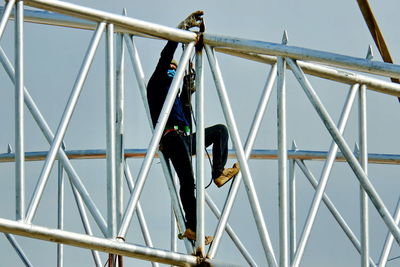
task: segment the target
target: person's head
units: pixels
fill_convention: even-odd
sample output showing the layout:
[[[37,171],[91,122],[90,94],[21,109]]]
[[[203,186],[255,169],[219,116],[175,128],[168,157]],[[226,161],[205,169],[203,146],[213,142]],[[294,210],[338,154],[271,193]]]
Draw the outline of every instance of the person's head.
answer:
[[[173,59],[170,63],[170,69],[172,69],[176,70],[178,66],[177,61]]]

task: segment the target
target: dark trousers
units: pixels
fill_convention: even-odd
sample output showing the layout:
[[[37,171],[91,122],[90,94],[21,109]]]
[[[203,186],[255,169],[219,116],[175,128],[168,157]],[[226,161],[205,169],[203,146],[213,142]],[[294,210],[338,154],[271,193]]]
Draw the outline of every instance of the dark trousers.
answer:
[[[178,176],[180,184],[180,196],[186,219],[186,227],[196,231],[196,209],[195,186],[194,176],[192,166],[192,157],[196,152],[196,133],[188,136],[173,131],[166,134],[161,141],[162,151],[166,157],[170,159]],[[229,137],[227,129],[224,125],[219,124],[205,129],[205,146],[207,147],[213,144],[212,155],[213,153],[212,178],[218,177],[223,170],[227,160],[228,150],[228,137]]]

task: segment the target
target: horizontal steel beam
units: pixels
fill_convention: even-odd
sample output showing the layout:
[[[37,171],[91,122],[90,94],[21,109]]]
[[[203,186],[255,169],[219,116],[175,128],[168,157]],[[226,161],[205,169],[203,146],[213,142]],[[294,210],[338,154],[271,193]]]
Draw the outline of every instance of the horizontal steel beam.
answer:
[[[204,43],[216,48],[220,47],[227,48],[231,48],[240,51],[277,56],[287,57],[298,60],[307,61],[312,61],[327,65],[332,66],[384,76],[398,78],[400,78],[400,65],[397,65],[383,62],[368,60],[364,58],[360,58],[322,51],[276,43],[245,39],[241,38],[205,33],[203,37]]]
[[[0,232],[18,235],[52,242],[61,243],[68,245],[119,255],[145,260],[150,261],[154,261],[166,264],[181,266],[197,266],[202,261],[198,257],[169,251],[160,249],[153,248],[102,238],[76,233],[29,224],[0,218]],[[203,259],[207,266],[238,266],[235,265],[219,262],[212,259]]]
[[[135,32],[170,40],[186,43],[192,42],[197,40],[197,34],[192,32],[148,22],[141,20],[128,17],[94,9],[66,2],[51,0],[25,0],[23,4],[33,7],[43,9],[78,18],[96,22],[98,23],[103,22],[114,24],[116,28],[121,29],[127,32]]]
[[[93,149],[91,150],[74,150],[64,151],[69,159],[106,159],[106,151],[103,149]],[[288,150],[288,159],[311,160],[325,160],[329,152],[323,151],[298,150]],[[388,154],[368,153],[368,162],[375,164],[385,164],[400,165],[400,155],[396,154]],[[250,159],[265,159],[276,160],[278,157],[277,150],[259,149],[255,149],[251,151]],[[39,151],[35,152],[25,152],[25,161],[40,161],[45,159],[47,155],[47,151]],[[147,151],[146,149],[125,149],[124,154],[125,158],[142,158],[146,155]],[[0,162],[15,162],[15,153],[2,153],[0,156]],[[347,161],[341,153],[337,153],[336,161],[343,162]],[[228,154],[229,158],[237,158],[234,150],[230,149]],[[357,152],[354,156],[358,157]],[[157,153],[155,157],[159,157]]]
[[[61,14],[45,11],[40,10],[24,9],[24,21],[27,22],[41,24],[74,28],[90,30],[96,30],[97,23],[92,21],[73,17]],[[14,9],[11,13],[10,18],[13,19],[15,18],[15,13]],[[5,7],[0,7],[0,13],[3,13]]]
[[[70,16],[52,12],[40,10],[24,9],[24,21],[30,23],[49,25],[63,27],[78,29],[89,30],[95,30],[97,25],[96,22],[85,19],[78,18]],[[155,38],[155,37],[135,31],[116,26],[114,29],[115,32],[131,34],[143,37],[151,38]],[[15,11],[13,10],[10,15],[10,19],[15,19]],[[0,7],[0,14],[4,12],[5,7]]]
[[[366,85],[368,89],[386,94],[389,94],[395,96],[400,96],[400,84],[395,83],[374,78],[352,72],[346,70],[329,67],[313,63],[301,61],[297,61],[298,64],[306,74],[308,74],[322,78],[347,84],[352,85],[357,83]],[[254,53],[248,53],[227,48],[217,48],[216,51],[250,60],[251,60],[272,65],[276,64],[277,61],[276,56],[262,55]]]

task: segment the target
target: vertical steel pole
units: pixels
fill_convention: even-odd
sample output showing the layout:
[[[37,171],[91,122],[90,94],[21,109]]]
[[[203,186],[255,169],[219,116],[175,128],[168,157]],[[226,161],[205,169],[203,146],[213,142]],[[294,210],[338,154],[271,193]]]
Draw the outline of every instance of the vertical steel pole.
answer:
[[[360,153],[359,157],[360,163],[366,175],[368,175],[368,165],[367,134],[366,95],[366,85],[361,85],[359,92],[359,135]],[[362,248],[361,255],[361,266],[365,267],[369,267],[369,230],[368,207],[368,197],[365,191],[360,184],[360,198],[361,234],[361,244]]]
[[[127,232],[134,212],[145,182],[148,173],[163,132],[173,104],[179,89],[179,85],[184,73],[184,66],[188,63],[189,59],[194,47],[194,43],[190,43],[186,48],[181,58],[177,72],[172,82],[171,86],[167,95],[156,126],[154,132],[153,136],[150,142],[147,153],[143,161],[143,163],[139,172],[137,184],[129,200],[127,208],[122,221],[121,228],[119,232],[118,236],[125,236]]]
[[[173,252],[177,252],[177,237],[178,233],[177,216],[175,215],[175,211],[174,204],[171,200],[171,251]],[[175,174],[173,178],[173,179],[174,184],[177,179],[177,175]]]
[[[64,230],[64,172],[63,167],[61,161],[58,161],[58,229]],[[63,247],[64,245],[58,242],[57,247],[57,267],[63,267],[64,265],[64,251]]]
[[[245,186],[248,193],[250,203],[260,237],[268,263],[272,266],[276,266],[276,262],[273,254],[269,236],[258,198],[256,192],[244,152],[242,142],[241,142],[237,127],[233,114],[231,106],[229,102],[224,83],[223,84],[222,75],[218,63],[211,48],[206,45],[206,50],[209,63],[215,82],[222,107],[228,126],[229,132],[232,138],[232,141],[236,150],[236,155],[239,161],[244,179]]]
[[[107,229],[106,223],[104,219],[91,198],[88,192],[84,186],[80,178],[74,169],[65,152],[61,149],[59,149],[58,154],[60,160],[61,160],[68,175],[78,190],[84,200],[86,205],[92,214],[95,220],[102,232],[106,236],[107,234]],[[43,133],[47,141],[51,144],[54,136],[51,130],[31,96],[26,88],[24,86],[24,97],[25,103],[39,127]],[[10,61],[3,50],[0,46],[0,61],[13,83],[15,83],[15,72],[13,67]]]
[[[115,238],[117,231],[117,212],[116,180],[116,158],[115,147],[116,143],[115,136],[116,138],[115,113],[115,92],[114,59],[114,24],[107,24],[106,45],[106,127],[107,149],[107,185],[108,207],[108,218],[109,238]]]
[[[123,196],[124,162],[124,107],[125,97],[124,74],[125,70],[124,69],[124,59],[125,51],[124,47],[123,34],[117,34],[116,45],[117,50],[116,57],[116,158],[117,166],[116,170],[117,206],[117,217],[118,229],[122,220],[123,208]]]
[[[173,204],[171,201],[171,226],[171,241],[170,245],[172,253],[177,251],[177,235],[178,235],[176,219],[175,217]],[[173,266],[172,264],[171,267]]]
[[[368,175],[368,160],[367,137],[367,118],[366,95],[367,85],[361,85],[359,92],[359,133],[360,153],[359,158],[360,164],[366,175]],[[362,251],[361,254],[361,266],[368,267],[369,263],[369,222],[368,198],[367,194],[360,184],[360,213],[361,223],[360,227]],[[372,52],[372,48],[370,45],[366,57],[367,60],[372,60],[373,56]]]
[[[25,150],[24,141],[24,50],[23,41],[24,6],[24,2],[20,0],[16,2],[15,41],[15,64],[16,68],[15,99],[15,147],[16,149],[15,154],[16,162],[15,166],[16,180],[16,220],[23,220],[25,217],[25,169],[24,148]]]
[[[327,129],[339,147],[350,166],[371,199],[381,217],[394,236],[397,242],[400,244],[400,230],[396,223],[376,191],[372,184],[355,157],[341,134],[326,110],[302,71],[293,60],[287,57],[287,61],[296,77],[302,86],[321,119],[324,123]]]
[[[116,156],[116,172],[117,204],[117,231],[119,231],[122,221],[123,214],[124,210],[123,201],[123,195],[124,189],[123,185],[124,175],[124,166],[125,162],[124,153],[124,103],[125,89],[124,85],[125,63],[124,59],[125,55],[124,42],[124,36],[121,32],[117,36],[117,45],[116,88]],[[118,263],[120,267],[123,265],[122,256],[118,256],[120,261]],[[126,15],[126,9],[124,9],[122,14]]]
[[[174,212],[174,208],[172,202],[171,203],[171,251],[176,252],[177,250],[177,239],[178,231],[177,227],[176,218]]]
[[[296,213],[296,186],[295,165],[295,161],[294,159],[290,159],[289,164],[289,218],[290,238],[289,236],[290,244],[290,263],[292,262],[294,257],[297,246],[297,228],[296,230],[297,223],[296,218],[297,220]],[[292,150],[296,151],[297,150],[297,146],[294,140],[292,143]]]
[[[288,200],[287,202],[288,194],[287,171],[287,154],[286,131],[286,99],[285,76],[286,63],[282,57],[277,57],[277,64],[278,68],[277,77],[277,107],[278,151],[278,166],[279,188],[279,221],[280,253],[280,266],[284,267],[288,266],[288,216]]]
[[[196,129],[196,196],[197,206],[196,210],[197,214],[196,245],[196,255],[204,257],[205,253],[205,233],[204,224],[205,214],[204,205],[205,201],[204,182],[204,151],[205,147],[204,116],[204,78],[203,57],[202,48],[196,47],[196,77],[195,81],[196,93],[196,122],[197,120]]]
[[[113,267],[114,259],[113,255],[111,254],[109,254],[108,257],[108,262],[107,260],[108,265],[106,266],[110,267]]]
[[[0,23],[0,41],[2,37],[7,23],[8,21],[13,8],[16,1],[17,0],[9,0],[7,3],[1,18]]]
[[[36,212],[40,200],[49,176],[57,154],[59,150],[66,131],[81,92],[85,81],[97,47],[106,25],[103,21],[98,26],[94,34],[77,79],[74,86],[56,133],[39,178],[39,182],[37,184],[33,194],[25,220],[28,224],[31,222]]]

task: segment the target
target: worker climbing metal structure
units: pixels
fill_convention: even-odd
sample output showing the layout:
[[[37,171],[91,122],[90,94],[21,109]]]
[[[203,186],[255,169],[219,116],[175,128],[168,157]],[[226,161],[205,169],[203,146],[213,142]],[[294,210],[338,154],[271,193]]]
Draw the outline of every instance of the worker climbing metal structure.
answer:
[[[361,257],[362,266],[385,266],[394,240],[400,245],[400,205],[393,216],[368,176],[368,164],[400,164],[400,155],[367,153],[367,141],[366,90],[400,97],[400,85],[385,80],[385,78],[400,79],[400,65],[372,60],[371,52],[364,59],[288,45],[287,34],[283,35],[282,43],[273,43],[181,30],[151,23],[121,15],[113,14],[64,2],[51,0],[7,0],[0,23],[0,37],[2,37],[9,20],[15,20],[15,56],[13,65],[4,51],[0,48],[0,59],[4,69],[15,85],[15,150],[0,155],[0,162],[11,162],[15,168],[15,219],[0,218],[0,229],[26,266],[35,266],[24,251],[24,243],[19,241],[20,236],[57,243],[57,266],[64,266],[63,244],[92,251],[93,265],[123,266],[123,260],[128,257],[147,261],[155,267],[160,263],[181,266],[242,266],[300,266],[320,205],[324,203]],[[24,22],[68,27],[93,31],[93,35],[57,128],[52,131],[30,94],[24,79],[24,46]],[[124,117],[124,59],[126,54],[131,61],[146,112],[150,130],[151,124],[146,97],[146,79],[134,39],[153,38],[171,40],[185,44],[176,74],[159,119],[146,149],[124,148]],[[195,54],[196,86],[197,155],[195,159],[197,208],[197,240],[193,244],[184,238],[184,249],[180,252],[177,245],[178,232],[186,228],[173,173],[158,150],[159,143],[187,64]],[[221,211],[205,190],[204,125],[204,70],[207,59],[233,145],[229,155],[240,163],[241,171],[234,180]],[[103,34],[106,40],[106,150],[66,151],[63,141]],[[241,138],[229,95],[230,91],[225,84],[217,57],[217,52],[271,65],[246,141]],[[288,71],[292,72],[333,140],[327,152],[299,150],[294,142],[290,149],[287,142],[286,83]],[[171,248],[160,248],[152,241],[140,201],[155,156],[160,159],[172,206]],[[352,170],[351,179],[357,179],[360,186],[361,226],[360,236],[353,231],[325,191],[335,161],[346,162]],[[268,225],[263,211],[268,203],[261,202],[259,196],[263,191],[255,185],[256,177],[249,163],[253,160],[275,159],[278,164],[277,177],[273,177],[279,193],[279,223],[277,227]],[[242,241],[228,221],[241,185],[245,188],[257,235],[264,257],[255,257]],[[93,185],[84,182],[74,167],[73,160],[89,160],[106,157],[107,197],[107,214],[104,215],[88,189]],[[316,76],[350,86],[339,121],[335,123],[313,86],[309,76]],[[34,221],[55,162],[58,162],[58,227],[51,228],[38,225]],[[253,148],[260,127],[271,95],[275,88],[277,97],[277,148],[270,150]],[[295,167],[310,181],[315,190],[300,236],[295,231],[300,228],[297,218]],[[72,232],[64,229],[64,172],[70,181],[85,233]],[[379,258],[372,257],[369,251],[368,211],[376,209],[387,229],[387,239]],[[45,152],[28,152],[24,143],[29,141],[24,134],[24,109],[26,105],[51,147]],[[343,134],[353,103],[358,96],[359,147],[353,152]],[[231,254],[241,254],[243,262],[229,261],[229,254],[222,262],[217,255],[225,232],[237,249]],[[25,170],[28,161],[44,161],[34,189],[27,189]],[[204,246],[206,204],[217,219],[213,231],[214,240],[208,248]],[[126,160],[133,157],[143,159],[135,180]],[[324,162],[320,178],[316,178],[307,164],[312,160]],[[144,235],[145,246],[127,238],[128,232],[139,231]],[[140,230],[131,226],[135,213],[141,226]],[[271,232],[278,233],[277,243],[271,239]],[[23,6],[38,7],[39,11],[26,10]],[[131,195],[122,197],[127,187]],[[28,202],[28,192],[33,192]]]

